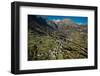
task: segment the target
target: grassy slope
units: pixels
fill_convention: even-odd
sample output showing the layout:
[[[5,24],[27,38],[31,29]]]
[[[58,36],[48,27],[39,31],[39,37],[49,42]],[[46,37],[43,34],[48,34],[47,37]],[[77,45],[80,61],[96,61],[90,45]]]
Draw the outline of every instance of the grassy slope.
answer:
[[[87,50],[83,48],[87,48],[87,35],[83,33],[82,34],[80,33],[81,32],[75,31],[70,32],[70,35],[64,38],[64,41],[61,39],[58,38],[60,37],[58,32],[52,33],[52,36],[48,35],[40,36],[41,35],[36,35],[36,34],[32,32],[33,31],[29,29],[28,34],[28,60],[47,60],[62,59],[74,59],[83,58],[87,58]]]

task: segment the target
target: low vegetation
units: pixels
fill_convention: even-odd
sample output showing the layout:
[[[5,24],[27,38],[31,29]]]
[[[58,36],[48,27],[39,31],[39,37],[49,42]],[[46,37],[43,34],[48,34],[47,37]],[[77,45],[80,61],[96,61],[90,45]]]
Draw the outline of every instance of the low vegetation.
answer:
[[[39,28],[38,29],[39,32],[33,30],[33,28],[31,27],[28,28],[28,60],[51,60],[66,59],[75,59],[86,58],[88,57],[87,38],[87,32],[85,32],[83,31],[84,27],[81,27],[81,29],[79,28],[75,29],[77,28],[71,28],[73,27],[66,26],[66,27],[67,32],[63,31],[64,30],[66,29],[61,30],[57,29],[58,30],[53,29],[55,30],[49,31],[47,28],[48,32]],[[40,22],[34,20],[34,22],[36,22],[39,26],[40,24],[40,27],[43,25],[38,23]],[[34,24],[36,23],[33,23],[34,27],[36,26]],[[41,33],[40,31],[42,31],[42,35]],[[48,24],[51,25],[53,24]],[[79,26],[78,24],[77,26]],[[44,31],[44,35],[43,33]],[[68,30],[67,28],[68,27]]]

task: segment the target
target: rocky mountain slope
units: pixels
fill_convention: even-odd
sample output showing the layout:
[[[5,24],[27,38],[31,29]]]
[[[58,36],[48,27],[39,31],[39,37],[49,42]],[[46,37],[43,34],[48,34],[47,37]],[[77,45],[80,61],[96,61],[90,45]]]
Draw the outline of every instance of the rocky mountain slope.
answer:
[[[47,60],[64,59],[72,59],[87,58],[88,56],[87,40],[88,36],[87,38],[87,30],[88,30],[86,25],[80,25],[75,23],[71,20],[70,19],[56,20],[48,20],[44,18],[32,15],[30,16],[29,14],[28,19],[28,60]]]

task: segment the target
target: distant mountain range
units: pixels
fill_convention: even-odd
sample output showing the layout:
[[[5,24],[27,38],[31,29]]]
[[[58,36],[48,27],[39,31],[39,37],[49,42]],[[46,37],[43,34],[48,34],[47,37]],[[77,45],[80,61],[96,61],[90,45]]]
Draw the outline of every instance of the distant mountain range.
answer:
[[[64,19],[62,20],[51,20],[47,22],[47,23],[53,27],[54,28],[60,30],[66,30],[64,31],[70,30],[74,30],[72,29],[83,32],[87,32],[87,25],[77,24],[72,21],[73,20],[68,19]]]

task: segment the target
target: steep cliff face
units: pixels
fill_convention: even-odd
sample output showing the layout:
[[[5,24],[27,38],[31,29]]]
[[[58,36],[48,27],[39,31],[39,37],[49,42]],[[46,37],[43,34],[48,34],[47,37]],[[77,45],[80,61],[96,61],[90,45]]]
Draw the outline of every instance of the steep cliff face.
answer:
[[[41,35],[45,35],[50,33],[50,32],[54,31],[54,28],[52,26],[48,25],[47,21],[44,19],[40,17],[34,16],[28,16],[28,29],[31,30],[36,33]]]

